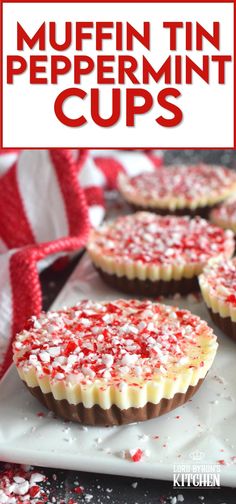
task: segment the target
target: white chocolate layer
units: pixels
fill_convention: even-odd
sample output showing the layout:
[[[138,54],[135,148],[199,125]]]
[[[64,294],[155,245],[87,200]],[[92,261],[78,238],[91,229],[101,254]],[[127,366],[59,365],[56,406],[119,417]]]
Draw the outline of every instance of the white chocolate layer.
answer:
[[[122,409],[126,409],[132,407],[143,407],[148,402],[158,404],[162,398],[171,399],[176,393],[185,393],[190,386],[196,386],[199,380],[205,377],[213,362],[218,346],[216,342],[208,352],[204,362],[204,367],[200,367],[196,369],[179,369],[178,374],[164,376],[156,375],[148,382],[141,382],[139,387],[134,387],[126,382],[121,382],[120,387],[114,386],[106,386],[103,391],[104,382],[100,382],[83,387],[80,385],[70,384],[66,385],[63,382],[55,384],[50,383],[50,379],[46,377],[39,379],[32,369],[27,373],[18,368],[18,372],[21,379],[26,383],[28,387],[40,387],[43,393],[52,393],[56,400],[66,399],[71,404],[75,405],[82,402],[86,408],[90,408],[97,403],[102,409],[109,409],[113,404]]]
[[[203,266],[202,263],[167,265],[147,265],[130,260],[129,263],[120,263],[115,259],[102,256],[96,249],[91,246],[90,245],[88,251],[92,261],[96,267],[100,268],[105,272],[109,274],[114,274],[119,277],[123,277],[124,276],[131,280],[135,278],[142,280],[150,280],[154,282],[160,280],[168,281],[172,280],[179,280],[182,278],[192,278],[200,274]]]

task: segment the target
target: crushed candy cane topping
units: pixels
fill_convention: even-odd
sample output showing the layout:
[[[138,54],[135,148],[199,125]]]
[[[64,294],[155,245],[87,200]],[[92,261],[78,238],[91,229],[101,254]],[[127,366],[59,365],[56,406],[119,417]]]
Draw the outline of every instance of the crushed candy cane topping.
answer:
[[[201,276],[202,280],[207,287],[211,295],[225,302],[236,306],[236,258],[230,260],[220,261],[210,261],[205,267]]]
[[[87,385],[96,381],[109,385],[125,386],[127,381],[134,386],[138,385],[142,379],[146,380],[163,376],[169,371],[174,379],[179,372],[181,366],[188,368],[198,368],[204,365],[204,357],[215,342],[215,337],[212,330],[205,321],[185,310],[148,301],[124,300],[102,303],[87,300],[79,302],[76,306],[55,312],[42,313],[39,318],[32,318],[30,327],[17,335],[13,347],[16,366],[26,372],[33,369],[39,378],[46,376],[53,382],[63,381],[67,384],[74,384]]]
[[[138,212],[134,214],[120,217],[114,221],[106,223],[97,230],[92,232],[90,241],[88,245],[88,250],[92,252],[95,250],[105,256],[113,258],[119,263],[125,263],[129,264],[130,261],[140,262],[148,265],[159,265],[163,263],[167,265],[197,263],[205,263],[212,257],[227,253],[234,248],[233,233],[229,230],[225,231],[198,217],[191,219],[186,216],[182,217],[170,216],[159,216],[149,212]]]
[[[39,484],[45,481],[46,477],[42,474],[32,471],[26,471],[22,468],[13,466],[0,472],[0,503],[9,504],[19,504],[23,503],[28,504],[30,503],[35,504],[39,504],[48,503],[48,497],[46,493]]]
[[[219,197],[228,189],[234,188],[236,181],[236,173],[228,168],[221,166],[199,164],[197,165],[176,165],[164,166],[153,172],[146,172],[130,178],[127,176],[124,177],[124,186],[125,194],[129,195],[132,201],[139,200],[140,198],[148,204],[150,199],[160,201],[170,199],[177,199],[184,198],[184,200],[190,202],[199,200],[203,197],[209,199],[215,197]],[[123,184],[121,182],[121,190]]]

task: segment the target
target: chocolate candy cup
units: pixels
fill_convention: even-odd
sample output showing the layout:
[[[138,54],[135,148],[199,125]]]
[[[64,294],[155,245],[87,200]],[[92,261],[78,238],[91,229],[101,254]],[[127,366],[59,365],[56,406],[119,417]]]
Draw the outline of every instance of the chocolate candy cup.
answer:
[[[211,318],[215,325],[220,328],[222,332],[223,332],[229,337],[236,342],[236,322],[233,322],[231,318],[227,317],[223,318],[219,313],[214,313],[212,309],[208,307],[209,315],[210,313]]]
[[[108,274],[96,266],[96,269],[104,281],[110,286],[122,292],[135,295],[136,296],[140,296],[156,298],[159,296],[167,297],[177,293],[184,295],[195,292],[199,292],[199,285],[197,276],[190,278],[182,278],[178,280],[163,281],[165,280],[152,281],[148,279],[144,280],[141,280],[137,278],[131,280],[124,276],[120,277],[114,274]]]
[[[146,211],[156,213],[156,214],[165,216],[166,215],[172,215],[181,216],[188,215],[193,218],[197,216],[199,216],[202,218],[208,219],[210,212],[217,206],[210,206],[198,207],[195,209],[187,208],[189,207],[179,208],[172,210],[167,208],[149,207],[145,207],[140,205],[130,204],[129,205],[133,211]]]
[[[189,386],[186,393],[177,393],[170,399],[163,398],[157,405],[149,402],[143,407],[138,408],[132,407],[125,410],[121,410],[117,406],[113,405],[108,409],[102,409],[98,404],[90,408],[86,408],[82,403],[75,405],[71,404],[66,400],[56,400],[52,394],[53,393],[44,394],[39,387],[30,388],[26,385],[30,392],[46,407],[64,420],[76,422],[82,424],[94,426],[106,426],[121,425],[148,420],[162,415],[182,405],[192,397],[196,393],[203,381],[201,378],[195,386]]]

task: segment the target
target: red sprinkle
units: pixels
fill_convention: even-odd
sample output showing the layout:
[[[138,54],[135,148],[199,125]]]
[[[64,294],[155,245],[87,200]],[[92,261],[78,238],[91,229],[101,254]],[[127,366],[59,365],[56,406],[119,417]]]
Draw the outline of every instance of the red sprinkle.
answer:
[[[143,455],[143,451],[141,449],[137,449],[135,453],[132,455],[131,456],[132,461],[134,462],[138,462],[142,459]]]
[[[41,412],[39,412],[38,411],[37,416],[41,418],[41,417],[45,417],[45,413]]]
[[[40,491],[40,487],[38,485],[34,485],[36,486],[33,486],[30,488],[29,493],[31,497],[35,497]]]
[[[226,463],[224,459],[221,459],[216,462],[221,465],[226,465]]]
[[[76,343],[74,341],[70,341],[67,345],[64,352],[66,356],[67,356],[72,353],[74,352],[74,351],[77,347]]]
[[[82,494],[84,492],[84,488],[80,486],[78,486],[74,488],[74,492],[77,494]]]
[[[230,295],[226,298],[226,302],[233,303],[231,304],[236,304],[236,295],[232,294]]]

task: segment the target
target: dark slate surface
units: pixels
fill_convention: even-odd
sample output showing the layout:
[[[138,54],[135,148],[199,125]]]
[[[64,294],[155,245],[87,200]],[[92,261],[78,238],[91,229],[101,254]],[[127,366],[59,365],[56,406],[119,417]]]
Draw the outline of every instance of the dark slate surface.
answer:
[[[169,150],[165,152],[165,160],[167,164],[176,163],[195,163],[201,162],[217,164],[221,164],[230,167],[236,168],[236,152],[230,149],[222,150],[204,150],[201,149],[197,150]]]

